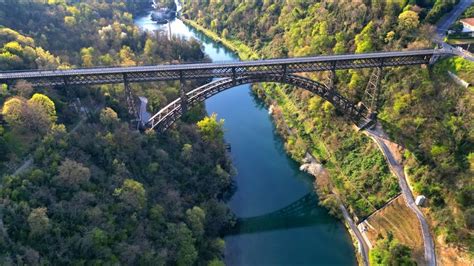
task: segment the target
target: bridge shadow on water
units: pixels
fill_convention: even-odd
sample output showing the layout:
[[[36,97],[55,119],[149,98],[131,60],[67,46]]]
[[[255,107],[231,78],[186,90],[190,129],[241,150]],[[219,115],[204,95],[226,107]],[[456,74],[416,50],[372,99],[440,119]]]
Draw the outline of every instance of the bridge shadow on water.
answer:
[[[327,225],[334,224],[334,218],[328,215],[322,215],[322,208],[318,204],[318,199],[314,192],[310,192],[292,203],[278,210],[258,216],[250,217],[238,218],[235,226],[227,232],[227,235],[249,234],[277,230],[285,230],[294,228],[298,228],[317,225]],[[335,225],[333,229],[337,229]]]

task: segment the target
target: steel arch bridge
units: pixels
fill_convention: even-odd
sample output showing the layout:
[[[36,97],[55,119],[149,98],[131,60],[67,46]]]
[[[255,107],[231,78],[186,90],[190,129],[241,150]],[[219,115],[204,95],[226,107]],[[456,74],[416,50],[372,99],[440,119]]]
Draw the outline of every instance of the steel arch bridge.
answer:
[[[181,96],[163,108],[148,120],[148,127],[155,128],[164,131],[185,113],[187,109],[192,107],[201,102],[213,96],[218,93],[236,86],[247,84],[263,82],[274,82],[296,86],[307,90],[318,95],[333,104],[336,108],[356,123],[361,119],[369,117],[367,111],[363,108],[359,108],[334,90],[319,82],[297,75],[291,75],[271,74],[269,75],[252,75],[234,78],[224,78],[213,81],[186,93],[185,97]]]
[[[142,126],[164,131],[192,106],[222,91],[238,85],[259,82],[277,82],[296,86],[310,91],[330,102],[342,113],[352,121],[362,128],[370,127],[376,120],[380,89],[380,84],[383,68],[390,67],[433,64],[439,57],[455,55],[452,51],[444,49],[433,49],[427,50],[403,51],[305,57],[228,62],[224,63],[206,63],[124,67],[108,67],[83,69],[0,72],[0,83],[12,84],[19,80],[26,80],[35,87],[44,86],[67,86],[124,83],[127,103],[130,114],[140,119]],[[129,83],[136,82],[167,81],[168,80],[181,80],[180,97],[166,106],[146,121],[141,120],[137,107],[137,97],[134,96]],[[363,68],[374,68],[361,103],[356,104],[345,98],[335,90],[335,70],[360,69]],[[330,80],[326,85],[295,74],[309,72],[330,71]],[[210,79],[218,79],[186,93],[183,85],[186,79]]]

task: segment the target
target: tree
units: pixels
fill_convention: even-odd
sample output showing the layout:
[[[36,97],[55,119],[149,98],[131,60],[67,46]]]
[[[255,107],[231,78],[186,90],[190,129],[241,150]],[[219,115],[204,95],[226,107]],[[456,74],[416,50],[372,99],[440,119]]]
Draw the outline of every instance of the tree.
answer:
[[[234,222],[234,217],[230,211],[224,203],[214,200],[206,202],[204,208],[206,215],[206,219],[205,228],[207,236],[219,236],[222,232],[223,229],[233,225],[235,221]]]
[[[54,102],[49,99],[46,95],[35,93],[31,99],[27,101],[21,97],[15,97],[6,101],[2,109],[2,114],[9,125],[14,128],[24,132],[37,133],[43,134],[50,130],[57,118]]]
[[[13,88],[13,89],[17,94],[18,95],[25,98],[30,97],[31,93],[33,92],[33,88],[32,84],[24,80],[21,80],[17,82],[16,83]]]
[[[410,31],[413,30],[417,28],[419,24],[419,18],[417,13],[413,11],[409,10],[405,11],[399,15],[398,20],[399,25],[402,30]]]
[[[117,196],[132,207],[138,209],[142,209],[145,205],[146,199],[146,195],[144,187],[141,183],[132,179],[126,179],[123,184],[121,188],[116,188],[113,195]]]
[[[147,63],[152,63],[153,61],[156,49],[156,45],[152,39],[147,39],[145,43],[143,55],[144,57],[144,61]]]
[[[132,66],[136,65],[135,59],[135,55],[129,46],[123,46],[119,53],[120,60],[120,64],[123,66]]]
[[[12,98],[11,98],[5,102],[3,107],[2,110],[2,114],[6,122],[12,127],[19,127],[22,125],[24,117],[23,113],[24,113],[23,109],[25,104],[25,102],[24,98],[16,97]]]
[[[150,209],[149,215],[150,219],[154,222],[154,224],[159,226],[160,225],[164,224],[165,220],[166,220],[165,215],[165,210],[161,205],[157,204]]]
[[[80,185],[85,183],[89,181],[91,175],[89,169],[82,164],[69,159],[64,160],[58,168],[58,175],[54,179],[55,183],[63,187],[69,187],[67,188],[77,189]]]
[[[355,39],[356,49],[356,53],[361,53],[368,52],[374,50],[374,45],[373,41],[374,37],[374,26],[372,21],[371,20],[364,28],[360,33],[356,35]]]
[[[412,265],[416,265],[416,263],[411,257],[411,252],[410,248],[404,245],[399,243],[397,240],[393,239],[393,235],[389,233],[386,239],[382,239],[378,240],[374,248],[370,252],[369,257],[371,265],[404,265],[408,266]]]
[[[87,67],[91,67],[95,65],[94,60],[94,51],[95,51],[93,47],[90,47],[86,48],[82,48],[81,50],[81,54],[82,66]]]
[[[37,236],[45,234],[49,228],[50,224],[49,223],[49,219],[47,215],[47,208],[36,208],[31,211],[31,212],[28,217],[28,223],[30,227],[30,232],[33,236]]]
[[[385,38],[385,42],[387,43],[391,43],[393,41],[395,37],[395,32],[393,31],[391,31],[387,33]]]
[[[186,142],[183,146],[181,153],[181,157],[185,159],[185,160],[189,160],[191,158],[192,154],[192,145],[187,143]]]
[[[58,58],[54,56],[48,51],[47,51],[40,47],[36,47],[38,48],[35,48],[36,56],[35,62],[37,66],[37,68],[42,69],[55,69],[60,65],[59,58]]]
[[[34,108],[34,111],[40,111],[45,112],[52,123],[56,122],[57,117],[56,116],[55,104],[54,103],[50,98],[43,94],[37,93],[35,93],[32,97],[28,102],[28,103],[33,110]]]
[[[112,108],[109,107],[103,108],[100,113],[100,122],[106,126],[111,127],[119,122],[119,119],[117,114]]]
[[[210,142],[210,141],[214,141],[221,140],[223,137],[223,127],[224,121],[225,120],[221,119],[217,122],[217,114],[213,113],[210,117],[208,116],[206,117],[202,120],[197,123],[198,129],[202,135],[203,139]]]
[[[13,54],[21,55],[22,51],[23,50],[21,46],[18,42],[14,41],[13,41],[4,45],[4,49],[9,52]]]
[[[95,227],[89,233],[90,236],[95,247],[96,248],[100,248],[106,245],[107,245],[108,239],[107,233],[103,230],[99,228]]]
[[[76,21],[75,17],[71,16],[65,16],[64,19],[65,26],[66,25],[69,27],[74,27],[76,25]]]
[[[193,265],[196,260],[198,256],[197,250],[194,246],[195,240],[192,236],[191,230],[183,223],[177,224],[168,224],[167,237],[167,242],[171,244],[172,248],[171,252],[175,254],[172,255],[176,261],[176,265],[181,266]]]
[[[204,232],[205,212],[200,207],[196,206],[195,205],[192,209],[188,209],[186,212],[186,221],[189,227],[193,233],[194,237],[197,239],[201,238],[203,236]]]

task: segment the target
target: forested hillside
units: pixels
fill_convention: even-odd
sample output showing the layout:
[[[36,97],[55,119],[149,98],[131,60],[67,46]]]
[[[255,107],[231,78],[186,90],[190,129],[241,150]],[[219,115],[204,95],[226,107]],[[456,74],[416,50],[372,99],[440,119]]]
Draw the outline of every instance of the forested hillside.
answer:
[[[474,77],[474,64],[457,58],[444,60],[433,67],[404,67],[385,69],[382,82],[382,105],[379,117],[385,131],[389,133],[392,139],[403,147],[403,157],[415,193],[426,195],[429,201],[426,209],[438,248],[446,245],[458,248],[460,257],[467,253],[472,257],[474,250],[474,178],[474,131],[473,88],[462,88],[453,83],[446,74],[446,68],[456,69],[460,77]],[[432,48],[433,24],[458,1],[402,1],[311,1],[307,0],[289,1],[196,1],[186,0],[184,6],[184,17],[213,32],[216,36],[226,39],[225,43],[246,56],[273,58],[278,57],[326,54],[357,53],[373,51]],[[255,85],[255,92],[269,104],[275,105],[274,114],[277,126],[287,140],[286,148],[295,159],[300,160],[308,150],[325,165],[335,186],[355,215],[362,218],[383,204],[398,191],[397,181],[390,173],[382,156],[370,140],[354,130],[331,105],[305,91],[274,84]],[[337,90],[355,102],[360,101],[370,75],[370,70],[337,71]],[[330,189],[318,188],[323,205],[335,207]],[[327,76],[323,74],[307,75],[322,82],[327,81]],[[286,125],[292,130],[289,134]]]
[[[232,168],[226,154],[222,136],[222,124],[213,117],[204,119],[204,110],[202,106],[193,110],[165,136],[152,131],[142,132],[137,131],[128,114],[122,84],[88,87],[33,88],[25,81],[8,86],[2,83],[0,93],[1,118],[0,134],[0,265],[124,264],[161,265],[220,264],[223,252],[222,230],[232,223],[233,218],[223,200],[230,194]],[[133,24],[133,14],[149,6],[149,1],[82,1],[42,0],[20,1],[0,1],[0,70],[43,69],[120,65],[125,66],[180,61],[205,61],[199,42],[140,32]],[[148,96],[151,111],[156,111],[178,95],[179,84],[174,82],[133,85],[134,94]],[[14,175],[16,169],[27,169]]]

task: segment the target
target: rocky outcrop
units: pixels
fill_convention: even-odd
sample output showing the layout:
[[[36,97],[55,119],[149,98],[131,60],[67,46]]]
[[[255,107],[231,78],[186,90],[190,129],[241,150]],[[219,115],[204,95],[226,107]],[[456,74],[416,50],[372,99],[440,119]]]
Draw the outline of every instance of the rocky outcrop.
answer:
[[[302,171],[304,171],[316,177],[317,177],[324,173],[324,169],[322,165],[316,161],[316,159],[308,153],[306,153],[306,155],[304,159],[303,160],[303,164],[301,165],[299,169]]]
[[[268,114],[272,115],[274,110],[274,106],[272,105],[270,105],[268,110]]]
[[[174,10],[167,8],[161,8],[156,11],[153,11],[151,14],[151,20],[152,20],[159,24],[165,24],[169,21],[174,19],[176,15],[176,10]]]

